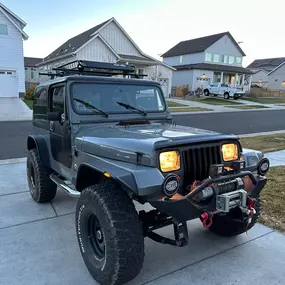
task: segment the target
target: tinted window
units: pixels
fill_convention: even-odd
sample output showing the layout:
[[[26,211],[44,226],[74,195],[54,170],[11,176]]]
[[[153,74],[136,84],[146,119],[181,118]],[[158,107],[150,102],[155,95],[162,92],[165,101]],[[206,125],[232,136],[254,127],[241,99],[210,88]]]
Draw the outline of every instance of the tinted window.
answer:
[[[47,128],[47,93],[46,89],[40,88],[36,90],[34,98],[33,108],[34,124],[42,128]]]
[[[51,111],[58,112],[64,113],[64,86],[60,86],[51,89]]]
[[[117,103],[120,102],[131,105],[134,107],[140,108],[147,112],[160,112],[165,110],[165,106],[162,92],[158,87],[154,86],[126,85],[107,84],[81,83],[74,83],[71,88],[73,107],[75,111],[80,114],[95,114],[87,105],[82,103],[83,101],[108,113],[133,113],[133,110],[128,110]]]

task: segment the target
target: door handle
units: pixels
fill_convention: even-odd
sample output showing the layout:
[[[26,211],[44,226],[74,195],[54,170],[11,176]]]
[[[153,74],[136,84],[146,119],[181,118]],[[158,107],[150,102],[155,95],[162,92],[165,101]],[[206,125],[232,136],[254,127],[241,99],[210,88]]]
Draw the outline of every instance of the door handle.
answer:
[[[50,121],[50,131],[54,131],[54,122],[52,121]]]

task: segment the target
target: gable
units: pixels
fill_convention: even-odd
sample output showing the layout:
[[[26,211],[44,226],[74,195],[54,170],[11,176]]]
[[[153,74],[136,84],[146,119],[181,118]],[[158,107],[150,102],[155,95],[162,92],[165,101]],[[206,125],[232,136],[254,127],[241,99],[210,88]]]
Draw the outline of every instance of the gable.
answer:
[[[113,20],[109,23],[98,32],[118,54],[132,55],[137,56],[141,56],[141,53],[118,26]]]
[[[19,37],[21,40],[22,36],[21,33],[15,26],[5,15],[0,8],[0,24],[2,24],[7,25],[8,33],[8,38],[5,34],[5,38],[8,40],[12,38],[10,37]],[[3,35],[0,35],[0,37],[2,36],[3,38]]]
[[[206,52],[212,53],[216,53],[231,56],[243,56],[243,54],[241,51],[233,41],[228,35],[224,35],[224,36],[214,43],[209,47],[206,50]]]
[[[269,73],[270,76],[284,76],[284,82],[285,80],[285,62],[283,62],[283,63]]]

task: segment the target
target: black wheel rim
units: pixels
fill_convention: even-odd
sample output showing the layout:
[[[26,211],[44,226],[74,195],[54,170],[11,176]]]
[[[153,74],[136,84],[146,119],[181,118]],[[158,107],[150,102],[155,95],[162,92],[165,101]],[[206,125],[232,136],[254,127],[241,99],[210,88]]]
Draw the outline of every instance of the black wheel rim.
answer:
[[[90,247],[96,259],[102,260],[105,256],[105,241],[104,234],[98,219],[95,214],[91,214],[88,219],[88,238]]]

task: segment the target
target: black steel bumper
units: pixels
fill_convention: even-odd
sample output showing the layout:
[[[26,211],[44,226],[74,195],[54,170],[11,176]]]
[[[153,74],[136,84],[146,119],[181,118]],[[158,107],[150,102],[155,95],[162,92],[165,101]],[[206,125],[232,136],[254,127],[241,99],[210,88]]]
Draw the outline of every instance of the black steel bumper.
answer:
[[[199,204],[194,202],[192,198],[200,192],[206,187],[212,184],[229,180],[237,178],[249,177],[254,185],[253,189],[250,193],[249,196],[253,198],[257,197],[266,184],[267,180],[264,176],[254,176],[251,171],[240,171],[238,173],[220,176],[216,178],[211,178],[207,179],[193,191],[179,200],[152,200],[148,201],[151,205],[162,213],[164,213],[180,221],[185,221],[197,218],[205,211],[214,212],[216,211],[216,195],[214,195],[210,202],[206,204]]]

